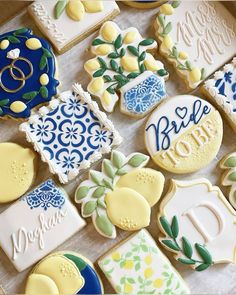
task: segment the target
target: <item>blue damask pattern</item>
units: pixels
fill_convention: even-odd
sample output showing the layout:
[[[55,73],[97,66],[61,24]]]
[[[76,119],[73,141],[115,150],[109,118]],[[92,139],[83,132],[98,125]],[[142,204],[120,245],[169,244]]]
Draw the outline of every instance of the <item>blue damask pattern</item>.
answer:
[[[61,102],[58,107],[48,113],[46,116],[40,117],[36,124],[30,124],[30,131],[35,138],[36,142],[54,165],[56,164],[59,170],[66,175],[73,169],[78,169],[82,161],[87,160],[95,151],[99,151],[104,146],[112,145],[113,139],[113,133],[107,130],[91,110],[88,104],[77,98],[72,93],[65,102]]]
[[[38,187],[21,199],[24,201],[26,201],[30,208],[32,209],[40,207],[44,209],[45,211],[49,208],[52,207],[61,209],[65,202],[65,197],[61,190],[59,189],[51,179],[49,179],[43,183]]]
[[[154,107],[162,98],[166,96],[166,92],[164,83],[163,79],[161,79],[157,76],[153,74],[147,78],[139,84],[127,91],[124,95],[124,106],[129,112],[142,115],[144,114]]]

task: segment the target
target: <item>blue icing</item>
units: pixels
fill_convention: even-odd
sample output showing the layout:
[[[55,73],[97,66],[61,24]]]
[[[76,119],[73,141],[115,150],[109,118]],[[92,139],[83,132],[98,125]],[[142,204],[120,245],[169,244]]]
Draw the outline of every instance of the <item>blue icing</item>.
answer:
[[[153,74],[137,85],[129,90],[124,94],[124,106],[127,111],[136,114],[144,114],[154,107],[162,98],[166,96],[166,93],[164,81],[155,75]]]
[[[55,75],[55,59],[50,46],[44,39],[34,35],[30,29],[23,28],[18,30],[9,32],[2,35],[0,35],[0,42],[7,39],[10,43],[6,49],[0,49],[0,116],[10,116],[16,118],[25,118],[30,117],[31,109],[41,104],[48,102],[57,93],[56,89],[59,83],[54,77]],[[42,46],[41,48],[34,50],[28,49],[25,43],[29,38],[36,38],[41,42]],[[21,101],[26,105],[26,109],[19,113],[13,112],[10,108],[11,103],[16,101]],[[42,74],[47,74],[49,78],[49,83],[44,86],[41,85],[39,79]],[[8,58],[9,51],[14,50],[13,53],[17,53],[18,49],[20,50],[18,59],[14,59],[14,57]]]
[[[43,208],[45,211],[49,209],[48,208],[52,207],[61,209],[65,202],[65,197],[63,193],[55,184],[51,179],[49,179],[43,183],[31,192],[22,198],[23,201],[26,201],[30,208],[30,209],[39,208],[37,207]]]

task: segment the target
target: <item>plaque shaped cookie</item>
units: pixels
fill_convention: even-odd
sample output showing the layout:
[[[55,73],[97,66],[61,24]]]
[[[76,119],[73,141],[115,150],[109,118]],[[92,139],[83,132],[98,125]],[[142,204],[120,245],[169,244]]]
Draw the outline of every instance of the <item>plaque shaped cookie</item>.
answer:
[[[65,0],[52,1],[44,0],[36,1],[28,7],[28,11],[38,26],[51,42],[59,54],[66,52],[77,43],[81,41],[94,31],[100,27],[103,22],[113,18],[118,15],[120,11],[118,6],[114,0],[104,1],[97,0],[95,1]]]
[[[200,179],[191,181],[180,181],[172,180],[170,190],[164,198],[161,204],[158,220],[160,228],[166,237],[160,239],[163,246],[169,250],[175,253],[175,258],[180,262],[184,264],[189,265],[197,271],[203,271],[214,264],[221,263],[230,263],[235,261],[235,244],[236,240],[235,235],[236,226],[235,222],[236,214],[218,187],[214,186],[206,179]]]
[[[136,28],[132,27],[122,31],[115,22],[106,22],[101,28],[99,34],[92,42],[92,52],[96,57],[87,61],[84,66],[91,77],[91,81],[88,86],[88,91],[94,96],[99,98],[104,109],[108,112],[113,112],[115,105],[120,98],[120,108],[121,112],[134,117],[141,118],[151,111],[158,103],[166,97],[165,82],[168,76],[163,64],[159,61],[154,59],[153,55],[147,51],[153,50],[158,46],[152,38],[144,39]]]
[[[65,241],[85,226],[85,222],[79,215],[75,207],[70,202],[68,197],[65,192],[61,189],[50,179],[49,179],[16,202],[0,215],[0,241],[1,247],[7,255],[18,271],[22,271],[29,267]]]
[[[167,258],[160,250],[151,236],[147,231],[143,229],[130,237],[116,246],[101,258],[97,262],[116,292],[120,294],[189,294],[190,292],[184,281],[179,274],[173,267]]]
[[[34,145],[35,150],[39,152],[43,161],[48,163],[51,173],[57,174],[61,183],[66,183],[74,178],[79,174],[80,170],[89,168],[91,164],[99,160],[104,153],[109,153],[113,147],[119,145],[122,139],[111,122],[104,113],[100,112],[97,103],[93,102],[87,92],[84,92],[80,85],[76,84],[73,86],[74,92],[68,91],[61,94],[59,98],[51,101],[48,107],[42,107],[36,115],[31,116],[28,122],[20,125],[20,130],[25,132],[27,140]]]
[[[81,211],[83,217],[91,217],[96,230],[102,235],[112,239],[116,237],[116,227],[120,228],[127,231],[134,231],[140,229],[149,225],[150,219],[151,208],[159,199],[162,193],[164,182],[164,177],[161,173],[149,168],[143,168],[149,160],[149,157],[140,153],[131,153],[128,157],[117,151],[113,151],[111,155],[111,160],[105,159],[102,164],[102,172],[90,170],[89,175],[89,179],[80,184],[76,191],[75,198],[75,203],[82,203]]]
[[[215,72],[218,68],[222,66],[231,58],[236,54],[236,36],[235,32],[236,26],[236,21],[227,9],[220,2],[198,1],[171,1],[162,5],[155,21],[156,35],[160,43],[160,51],[174,66],[177,72],[184,79],[189,89],[194,89],[207,77]]]
[[[236,58],[232,59],[231,63],[225,65],[222,70],[218,71],[214,74],[214,77],[210,79],[205,82],[202,88],[203,93],[222,111],[222,113],[235,132],[236,132]]]
[[[33,108],[47,103],[51,100],[53,96],[57,94],[57,87],[59,83],[55,76],[56,71],[55,66],[55,58],[49,43],[44,39],[32,34],[31,30],[26,28],[22,28],[17,30],[5,33],[0,36],[0,118],[13,117],[11,118],[22,119],[29,117]]]
[[[181,95],[168,99],[159,106],[156,109],[150,116],[147,122],[145,130],[145,140],[147,149],[154,162],[161,167],[171,172],[180,174],[193,172],[202,168],[212,161],[218,152],[221,145],[223,132],[223,125],[221,117],[218,111],[206,101],[195,96],[189,95]]]

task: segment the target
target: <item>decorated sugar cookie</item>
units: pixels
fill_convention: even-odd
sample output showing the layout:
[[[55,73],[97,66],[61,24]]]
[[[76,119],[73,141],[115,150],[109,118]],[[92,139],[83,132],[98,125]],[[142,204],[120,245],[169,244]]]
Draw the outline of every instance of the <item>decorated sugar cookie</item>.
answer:
[[[99,34],[92,42],[92,52],[96,57],[87,61],[84,66],[91,77],[91,81],[88,86],[88,91],[93,95],[99,98],[104,109],[108,112],[113,112],[115,106],[120,96],[120,108],[123,113],[139,118],[143,117],[153,109],[160,101],[166,97],[165,80],[169,76],[162,63],[154,58],[148,51],[153,50],[158,46],[152,38],[144,39],[136,28],[132,27],[122,31],[115,22],[106,22],[101,28]]]
[[[31,150],[14,143],[6,142],[4,143],[0,143],[0,157],[1,161],[0,170],[0,203],[10,202],[22,196],[31,186],[35,178],[37,165],[37,161],[36,154]]]
[[[164,247],[175,253],[175,258],[182,263],[191,266],[197,271],[203,271],[214,264],[221,263],[229,263],[235,261],[235,250],[236,240],[235,236],[236,226],[235,222],[236,218],[236,214],[218,187],[214,186],[206,179],[199,179],[191,181],[180,181],[172,180],[170,190],[164,198],[161,204],[158,220],[161,229],[166,237],[159,239]]]
[[[67,195],[64,191],[55,184],[53,180],[49,179],[27,194],[8,208],[7,210],[0,214],[0,241],[1,247],[7,255],[18,271],[22,271],[29,267],[36,262],[49,253],[85,226],[85,223],[78,213],[75,207],[71,204]]]
[[[31,110],[35,107],[45,104],[50,101],[53,96],[57,94],[57,87],[59,83],[55,77],[55,58],[50,46],[47,41],[32,34],[31,30],[26,28],[22,28],[17,30],[0,35],[0,118],[12,117],[18,119],[27,118],[31,115]]]
[[[114,0],[105,1],[97,0],[93,1],[67,0],[50,1],[46,0],[40,0],[35,2],[28,7],[28,11],[38,26],[51,42],[57,51],[60,54],[65,52],[76,44],[81,41],[94,31],[99,28],[104,21],[114,18],[115,16],[119,14],[119,8]]]
[[[28,278],[26,285],[25,294],[103,294],[103,285],[92,263],[82,256],[74,252],[64,251],[62,252],[57,252],[50,255],[45,258],[36,265]]]
[[[212,105],[198,97],[190,95],[180,95],[169,99],[163,103],[152,113],[147,122],[145,130],[145,140],[147,149],[154,162],[161,167],[169,171],[176,173],[188,173],[196,171],[202,168],[212,161],[218,152],[222,141],[223,130],[222,121],[219,113]]]
[[[73,87],[74,91],[68,91],[61,93],[60,97],[51,101],[48,107],[42,107],[36,115],[30,117],[28,122],[24,123],[20,126],[20,130],[25,132],[27,140],[33,144],[36,151],[40,152],[42,160],[48,163],[51,173],[57,174],[61,183],[66,183],[70,180],[74,179],[80,172],[80,170],[89,168],[91,164],[99,160],[104,153],[109,153],[114,146],[118,146],[122,141],[122,139],[114,127],[111,121],[109,121],[105,114],[99,111],[97,103],[93,102],[87,92],[84,92],[80,85],[76,84]]]
[[[164,2],[161,0],[152,1],[148,0],[140,1],[141,0],[136,1],[132,1],[124,0],[123,3],[127,5],[135,8],[144,9],[149,9],[154,8],[159,6]]]
[[[89,179],[80,184],[76,191],[75,198],[75,203],[82,203],[81,211],[83,217],[91,217],[96,230],[102,235],[109,238],[116,238],[116,226],[127,231],[134,231],[140,229],[149,225],[150,221],[150,207],[157,203],[162,193],[164,182],[164,177],[161,173],[149,168],[142,168],[147,164],[149,157],[140,153],[134,153],[126,157],[121,152],[113,151],[111,155],[111,160],[105,159],[102,164],[102,172],[90,170],[89,175]]]
[[[230,63],[225,65],[222,70],[216,72],[213,78],[206,81],[202,88],[203,93],[222,111],[222,113],[233,129],[236,133],[236,56]]]
[[[155,21],[156,35],[160,43],[160,51],[174,66],[177,72],[184,80],[190,89],[194,89],[207,77],[213,73],[235,55],[236,51],[236,21],[227,9],[220,2],[198,1],[171,1],[162,5]]]
[[[151,236],[147,231],[143,229],[126,240],[117,245],[101,258],[99,259],[98,264],[113,287],[116,293],[121,294],[189,294],[190,292],[184,281],[179,274],[173,267],[169,261],[160,250]]]
[[[229,196],[229,200],[233,207],[236,209],[236,152],[234,152],[227,155],[222,159],[220,163],[220,167],[225,170],[224,174],[222,176],[222,184],[225,186],[229,186],[230,188]]]

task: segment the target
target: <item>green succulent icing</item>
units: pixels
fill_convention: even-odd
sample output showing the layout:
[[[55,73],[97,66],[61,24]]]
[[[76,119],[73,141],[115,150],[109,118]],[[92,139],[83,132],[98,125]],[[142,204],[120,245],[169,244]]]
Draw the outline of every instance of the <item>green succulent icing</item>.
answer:
[[[224,166],[227,167],[231,168],[236,167],[236,156],[231,156],[233,157],[229,157],[224,163]]]

